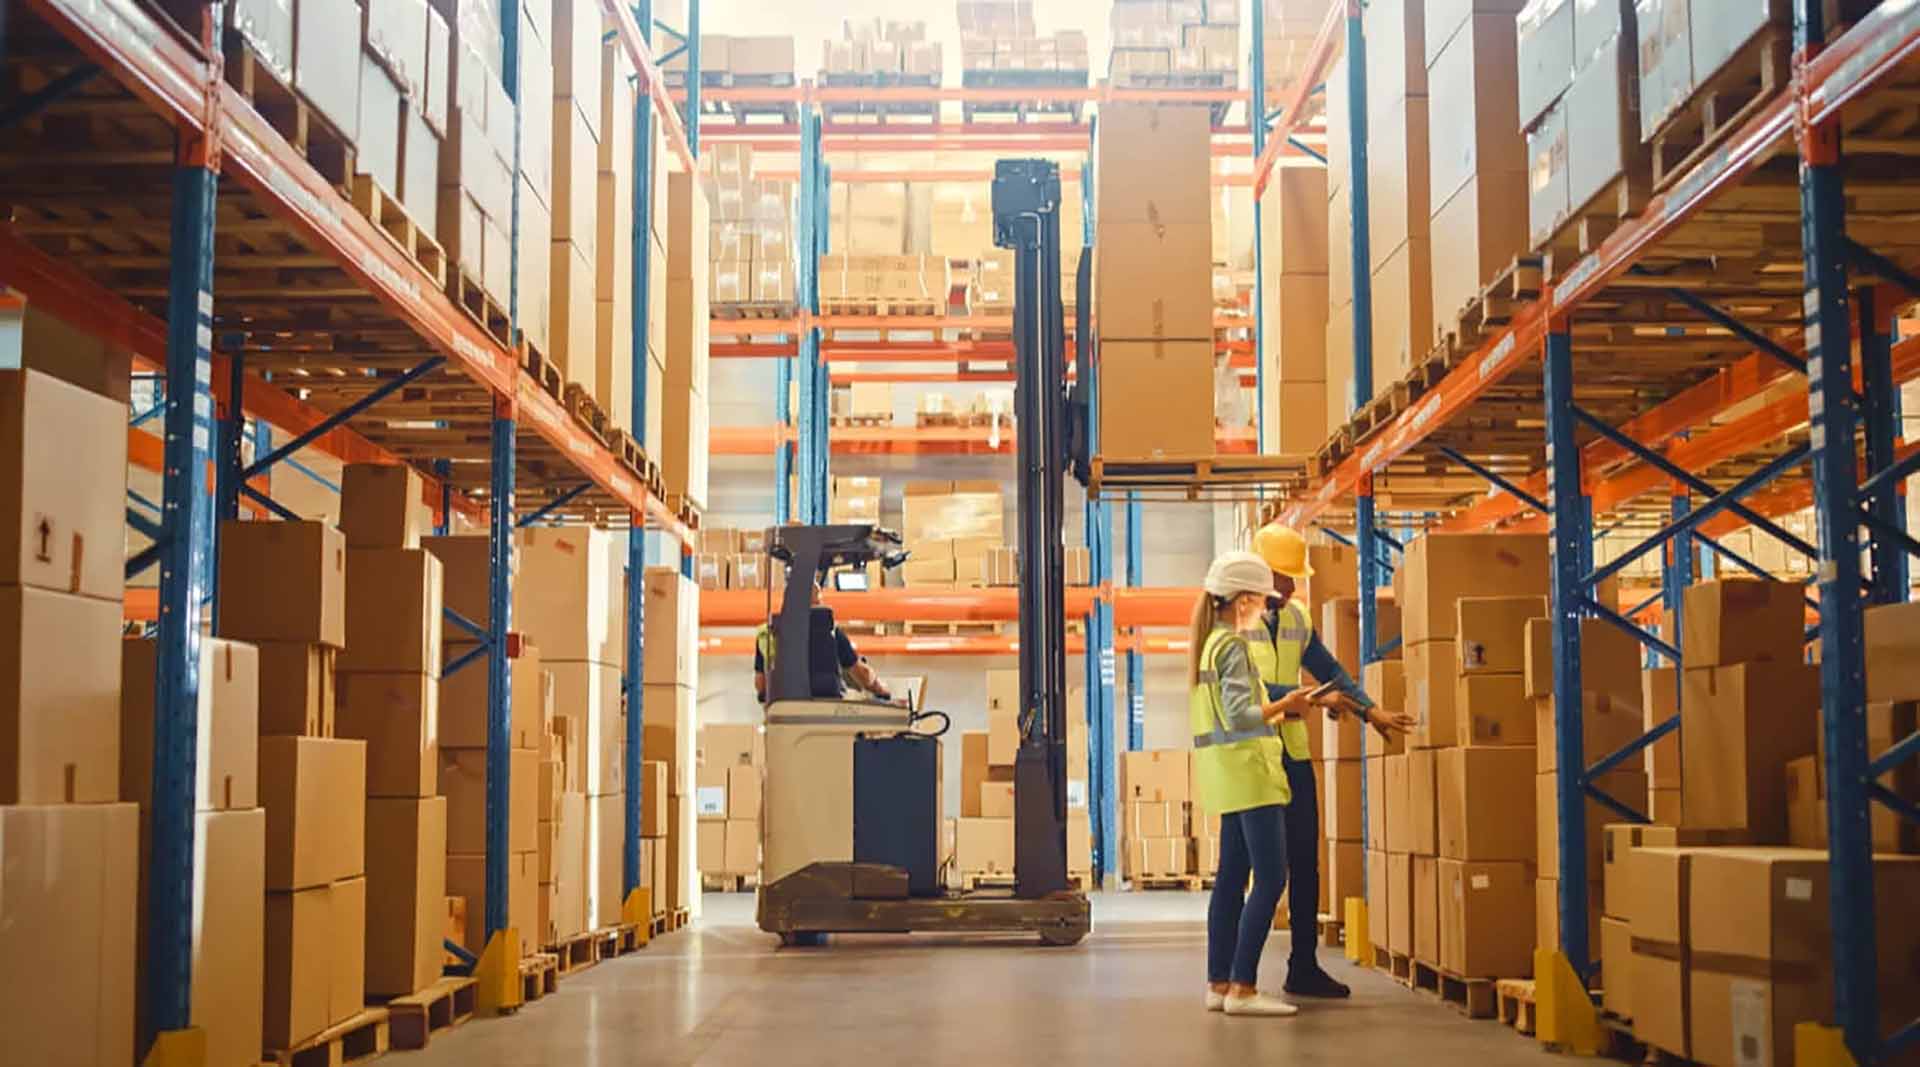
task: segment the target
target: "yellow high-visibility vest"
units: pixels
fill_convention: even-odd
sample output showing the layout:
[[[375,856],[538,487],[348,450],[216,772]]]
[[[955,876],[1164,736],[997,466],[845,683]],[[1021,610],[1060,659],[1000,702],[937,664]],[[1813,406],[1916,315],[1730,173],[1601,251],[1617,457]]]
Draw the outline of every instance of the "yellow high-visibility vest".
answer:
[[[1190,692],[1190,725],[1195,751],[1196,788],[1203,808],[1210,813],[1223,814],[1290,802],[1291,793],[1283,762],[1283,746],[1277,733],[1260,717],[1258,704],[1232,721],[1226,716],[1218,665],[1222,651],[1232,642],[1247,644],[1246,639],[1222,626],[1209,635],[1202,649],[1200,681]],[[1247,682],[1257,688],[1260,679],[1250,676]]]

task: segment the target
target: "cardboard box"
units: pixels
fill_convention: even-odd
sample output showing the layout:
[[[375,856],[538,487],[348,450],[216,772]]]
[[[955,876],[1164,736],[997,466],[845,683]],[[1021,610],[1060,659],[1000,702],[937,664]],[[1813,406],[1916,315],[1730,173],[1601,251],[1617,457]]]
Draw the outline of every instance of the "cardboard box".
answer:
[[[961,786],[961,816],[971,818],[984,817],[981,808],[982,786],[989,781],[1011,783],[1013,771],[1011,767],[992,767],[988,760],[989,736],[987,731],[969,731],[961,734],[962,769]]]
[[[641,785],[641,810],[642,818],[641,837],[650,839],[666,837],[669,832],[667,805],[669,796],[667,765],[661,761],[643,761],[639,778]]]
[[[1684,595],[1682,608],[1686,622],[1682,638],[1683,661],[1688,670],[1753,661],[1802,663],[1807,607],[1804,588],[1798,583],[1762,581],[1747,579],[1725,579],[1689,585]]]
[[[1364,827],[1361,813],[1362,765],[1359,759],[1320,761],[1317,766],[1321,771],[1322,794],[1319,798],[1323,813],[1324,838],[1331,842],[1361,842]]]
[[[488,539],[483,534],[440,537],[423,537],[420,545],[441,561],[443,576],[443,606],[482,627],[489,626],[491,557]],[[509,585],[514,581],[510,573]],[[515,616],[516,626],[521,621]],[[463,629],[454,634],[465,634]]]
[[[1416,897],[1417,887],[1412,868],[1412,858],[1406,853],[1388,853],[1386,866],[1389,922],[1388,933],[1388,946],[1392,952],[1410,956],[1413,952],[1417,915],[1421,901]]]
[[[1407,824],[1409,831],[1407,842],[1409,851],[1422,855],[1438,855],[1440,848],[1438,778],[1438,761],[1440,750],[1414,750],[1407,755]]]
[[[346,628],[348,644],[339,657],[340,671],[419,672],[439,677],[443,636],[443,569],[437,558],[423,549],[348,549],[347,619]]]
[[[1014,853],[1013,824],[1011,819],[971,818],[963,817],[957,820],[956,867],[966,873],[1012,873]]]
[[[445,878],[447,896],[465,898],[468,920],[464,945],[470,952],[477,954],[484,950],[487,934],[484,918],[486,911],[486,857],[481,854],[448,854]],[[517,932],[522,954],[534,951],[538,922],[535,909],[537,889],[537,856],[531,851],[511,854],[508,859],[508,926]],[[613,866],[618,872],[617,858]]]
[[[1377,845],[1384,849],[1388,841],[1388,816],[1390,800],[1388,787],[1387,756],[1368,756],[1363,762],[1365,766],[1367,805],[1367,842],[1370,846]]]
[[[1457,739],[1456,686],[1454,641],[1443,639],[1404,646],[1404,682],[1406,697],[1405,711],[1414,717],[1416,724],[1405,740],[1410,748],[1433,748],[1455,743]]]
[[[199,696],[195,732],[195,808],[199,811],[246,809],[258,806],[259,675],[257,650],[251,645],[211,637],[200,640]],[[122,643],[120,716],[117,743],[110,756],[119,766],[119,800],[151,804],[157,643],[136,638]],[[84,746],[93,752],[63,760],[52,754],[33,756],[23,752],[18,764],[24,769],[73,766],[75,786],[92,779],[107,748],[86,723],[75,719],[88,705],[82,703],[63,706],[58,730],[38,729],[32,735],[39,740]]]
[[[1517,17],[1518,107],[1519,128],[1531,128],[1571,84],[1575,65],[1574,32],[1574,3],[1570,0],[1544,0],[1527,4]]]
[[[1525,166],[1516,80],[1517,42],[1513,3],[1475,12],[1444,42],[1428,41],[1428,84],[1431,106],[1430,179],[1436,205],[1445,201],[1478,176],[1520,174]]]
[[[1419,960],[1437,964],[1441,957],[1439,870],[1437,857],[1416,855],[1411,858],[1414,937],[1412,954]]]
[[[1444,858],[1439,861],[1441,967],[1464,977],[1492,978],[1530,975],[1532,969],[1534,869],[1530,863],[1499,861],[1460,861]]]
[[[760,825],[757,819],[728,819],[725,823],[725,836],[723,872],[730,874],[756,874],[759,869]]]
[[[1811,755],[1790,761],[1785,766],[1784,777],[1788,822],[1786,842],[1793,847],[1815,849],[1826,847],[1825,816],[1825,799],[1817,757]]]
[[[261,1012],[222,1010],[233,1005],[258,1002],[264,968],[265,893],[264,888],[265,812],[257,809],[204,812],[195,815],[197,870],[193,899],[192,1024],[206,1031],[207,1064],[225,1067],[248,1067],[259,1062],[263,1046]],[[150,829],[143,826],[140,912],[144,917],[147,904],[146,863],[151,857]],[[149,1021],[151,1008],[144,989],[136,989],[136,1034]],[[147,932],[139,932],[138,974],[146,967]]]
[[[1630,1020],[1634,1017],[1634,1004],[1632,974],[1632,941],[1630,924],[1620,919],[1604,916],[1599,919],[1597,940],[1589,942],[1598,945],[1603,991],[1602,1005],[1604,1010],[1621,1019]]]
[[[979,818],[1012,818],[1014,814],[1014,789],[1012,781],[987,781],[979,784],[975,806]],[[1130,810],[1141,805],[1129,805]]]
[[[590,795],[604,795],[625,789],[625,744],[626,722],[620,699],[620,669],[604,664],[546,662],[546,672],[552,679],[555,708],[565,708],[581,722],[583,752],[579,758],[584,774],[581,788]],[[693,745],[692,694],[683,687],[642,685],[643,718],[647,731],[663,727],[675,740],[671,757],[655,752],[643,738],[644,757],[668,761],[671,793],[676,769],[686,767],[690,777]]]
[[[658,625],[648,625],[644,651],[644,682],[650,685],[691,685],[695,679],[694,667],[697,651],[698,592],[696,587],[681,576],[677,567],[650,567],[645,571],[643,609],[648,620],[662,620]],[[673,621],[672,629],[665,628],[668,620]]]
[[[1678,715],[1682,682],[1681,672],[1675,667],[1651,668],[1643,672],[1643,724],[1648,731]],[[1680,736],[1676,730],[1647,748],[1643,760],[1653,788],[1678,788],[1681,778]]]
[[[1458,670],[1463,674],[1503,674],[1524,672],[1527,666],[1526,635],[1529,621],[1547,615],[1547,598],[1538,596],[1515,596],[1511,597],[1464,597],[1456,601],[1456,649]]]
[[[552,868],[554,899],[546,935],[551,945],[585,931],[587,927],[588,851],[588,798],[579,793],[566,793],[561,796],[561,818],[557,820]],[[648,885],[649,868],[657,841],[649,839],[641,841],[642,853],[641,869],[642,885]]]
[[[1878,760],[1895,744],[1912,735],[1920,724],[1920,705],[1911,702],[1893,703],[1874,702],[1866,707],[1867,756],[1869,760]],[[1875,851],[1914,853],[1920,850],[1920,827],[1896,814],[1882,803],[1869,804],[1871,833]],[[1880,783],[1908,802],[1920,804],[1920,763],[1905,761],[1878,779]],[[1818,734],[1817,766],[1820,770],[1819,795],[1825,800],[1826,739],[1824,730]],[[1825,827],[1824,815],[1819,824]]]
[[[1643,716],[1637,700],[1586,691],[1582,697],[1582,753],[1589,763],[1614,751],[1644,733]],[[1534,700],[1536,747],[1536,770],[1543,774],[1558,767],[1558,735],[1554,705],[1552,699]]]
[[[1108,456],[1142,458],[1182,455],[1211,455],[1214,450],[1214,406],[1212,345],[1206,341],[1115,341],[1102,346],[1101,435],[1103,450]]]
[[[1382,950],[1390,950],[1390,923],[1391,902],[1389,888],[1389,854],[1381,850],[1369,850],[1366,855],[1367,869],[1369,943]]]
[[[0,585],[19,585],[119,602],[124,588],[126,451],[126,404],[39,372],[14,369],[0,372],[0,510],[11,520],[0,524]],[[35,345],[23,329],[20,346]]]
[[[1386,850],[1392,852],[1409,852],[1415,835],[1413,822],[1414,810],[1411,802],[1409,756],[1405,755],[1384,756],[1384,774],[1387,800],[1385,834],[1381,840]]]
[[[286,1049],[326,1028],[331,1021],[332,967],[335,942],[332,920],[332,882],[292,891],[267,891],[265,898],[265,967],[263,989],[263,1038],[267,1048]]]
[[[367,801],[366,915],[364,944],[366,992],[378,996],[397,996],[423,989],[438,979],[441,969],[442,918],[446,893],[446,854],[447,800],[442,797],[377,798]]]
[[[486,816],[487,751],[483,749],[440,748],[439,792],[447,801],[447,852],[452,853],[484,853],[487,849]],[[534,851],[536,844],[539,761],[537,751],[516,749],[510,752],[508,787],[509,794],[508,851],[514,853]]]
[[[439,684],[432,675],[415,673],[340,674],[341,703],[337,715],[338,737],[366,742],[366,795],[374,797],[427,797],[437,793]]]
[[[604,530],[558,527],[524,530],[518,559],[519,579],[515,584],[514,627],[530,635],[547,660],[619,664],[623,659],[623,607],[625,540]],[[674,645],[661,634],[661,644]],[[648,595],[654,591],[649,578]]]
[[[261,735],[333,736],[336,719],[336,665],[339,651],[328,646],[293,642],[260,642],[255,645],[259,667],[259,731]]]
[[[694,788],[693,760],[695,721],[695,692],[683,686],[643,686],[643,699],[649,712],[643,724],[643,759],[664,762],[667,766],[669,796],[690,796]],[[607,791],[588,788],[589,795],[598,795]]]
[[[1560,869],[1560,848],[1558,788],[1558,775],[1552,773],[1536,775],[1536,862],[1543,875],[1558,876]],[[1588,796],[1583,805],[1585,813],[1586,858],[1585,867],[1589,881],[1599,878],[1604,869],[1607,832],[1607,824],[1619,816]],[[1615,768],[1594,784],[1605,793],[1635,810],[1643,810],[1648,799],[1645,772],[1629,768]]]
[[[697,827],[697,851],[700,873],[718,875],[724,873],[723,867],[726,855],[726,839],[727,821],[723,818],[703,818],[699,820]]]
[[[1876,703],[1920,700],[1920,610],[1914,601],[1867,608],[1864,614],[1864,638],[1868,699]]]
[[[1439,854],[1444,858],[1463,861],[1533,861],[1535,848],[1533,756],[1525,747],[1442,749],[1437,760]]]
[[[451,748],[484,748],[488,742],[489,666],[485,653],[439,680],[437,702],[439,745]],[[513,748],[535,748],[539,746],[541,709],[546,687],[541,650],[530,641],[521,643],[520,655],[509,660],[509,746]],[[447,645],[445,659],[450,663],[468,653],[475,645],[463,641]],[[558,675],[588,670],[582,665],[554,665]],[[577,715],[584,715],[592,705],[570,702],[567,706]]]
[[[1122,798],[1127,801],[1164,801],[1170,804],[1181,804],[1190,798],[1189,761],[1187,751],[1134,751],[1123,753],[1122,772]]]
[[[728,804],[727,816],[731,820],[758,820],[761,812],[762,794],[762,782],[760,768],[752,766],[732,766],[726,771]]]
[[[1454,701],[1455,741],[1462,746],[1532,746],[1537,740],[1535,706],[1524,697],[1525,686],[1523,674],[1514,672],[1503,674],[1480,673],[1463,675],[1456,679]]]
[[[1403,634],[1408,645],[1456,636],[1458,621],[1456,603],[1461,597],[1522,596],[1546,596],[1549,587],[1548,542],[1544,535],[1520,534],[1434,534],[1414,539],[1407,547],[1402,570],[1405,595],[1402,605]]]
[[[347,553],[344,536],[337,529],[318,522],[258,522],[231,520],[222,523],[219,530],[218,583],[222,592],[218,626],[220,636],[259,641],[295,641],[344,648],[346,640],[346,583]]]
[[[1180,836],[1184,833],[1184,819],[1179,805],[1163,802],[1129,801],[1126,806],[1126,830],[1130,836],[1160,838]],[[1007,792],[1011,800],[1011,787]]]
[[[756,723],[713,723],[700,725],[697,740],[699,747],[696,757],[699,766],[729,768],[738,766],[761,767],[765,765],[765,742],[762,727]]]
[[[341,476],[340,530],[349,548],[419,548],[420,538],[429,530],[430,513],[426,507],[421,476],[412,468],[406,465],[356,463],[344,465]]]
[[[1628,899],[1620,909],[1629,922],[1634,957],[1631,978],[1635,993],[1634,1035],[1641,1040],[1682,1056],[1691,1057],[1687,946],[1691,859],[1700,850],[1668,847],[1641,847],[1631,850],[1627,874]]]
[[[138,922],[138,816],[135,804],[63,804],[52,806],[0,806],[0,894],[6,901],[7,922],[0,923],[0,960],[8,961],[8,995],[0,1004],[0,1025],[6,1026],[8,1059],[24,1063],[126,1064],[134,1062],[135,961],[133,950]]]
[[[1106,107],[1096,134],[1095,198],[1101,223],[1211,224],[1208,198],[1210,137],[1208,116],[1188,107],[1128,103]]]
[[[1723,667],[1689,668],[1684,672],[1682,714],[1682,809],[1688,826],[1748,828],[1773,840],[1784,840],[1788,828],[1784,775],[1787,762],[1818,750],[1820,670],[1797,662],[1762,662]]]
[[[1336,596],[1319,601],[1318,633],[1323,643],[1350,675],[1362,676],[1359,636],[1359,599],[1351,596]],[[1397,641],[1401,635],[1400,616],[1397,603],[1380,597],[1376,602],[1375,621],[1375,649]],[[1393,660],[1400,658],[1397,646],[1391,654]],[[1346,566],[1355,566],[1354,561],[1341,561]],[[1317,580],[1319,565],[1315,563]],[[1323,588],[1331,584],[1321,581]]]
[[[623,901],[624,829],[624,794],[585,798],[581,805],[585,819],[583,868],[584,872],[583,926],[591,928],[618,922]],[[652,888],[655,912],[665,911],[673,907],[668,900],[675,894],[668,868],[672,852],[667,838],[653,840],[652,868],[644,871],[643,881]],[[679,827],[674,819],[676,804],[670,796],[662,815],[669,825],[669,836]]]
[[[1213,305],[1210,274],[1205,268],[1211,257],[1211,228],[1208,222],[1180,224],[1142,221],[1107,221],[1100,221],[1095,266],[1095,306],[1101,310],[1098,326],[1102,340],[1206,340],[1210,337]]]
[[[356,876],[364,872],[366,745],[360,741],[298,737],[264,737],[259,744],[260,803],[266,810],[266,885],[269,890],[300,890]]]
[[[1639,642],[1603,619],[1582,619],[1580,623],[1581,660],[1581,688],[1587,692],[1604,693],[1629,702],[1641,692],[1635,678],[1642,667],[1645,655]],[[1554,685],[1553,633],[1550,619],[1544,618],[1528,619],[1524,651],[1526,694],[1529,698],[1552,698]]]
[[[1265,265],[1272,276],[1306,276],[1327,275],[1329,268],[1328,211],[1328,173],[1325,169],[1308,167],[1274,168],[1262,199],[1262,246]]]

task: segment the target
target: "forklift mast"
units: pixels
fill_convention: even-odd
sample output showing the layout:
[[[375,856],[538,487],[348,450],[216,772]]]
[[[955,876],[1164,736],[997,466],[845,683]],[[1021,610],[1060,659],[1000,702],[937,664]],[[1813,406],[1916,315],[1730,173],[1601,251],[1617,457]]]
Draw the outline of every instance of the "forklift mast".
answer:
[[[1063,486],[1068,460],[1068,400],[1066,388],[1063,306],[1060,289],[1059,176],[1057,163],[1040,160],[1004,160],[997,162],[991,196],[995,245],[1015,253],[1015,294],[1013,318],[1017,460],[1018,549],[1021,561],[1019,610],[1020,740],[1015,767],[1015,893],[1031,900],[1067,890],[1066,819],[1066,680],[1063,523]]]

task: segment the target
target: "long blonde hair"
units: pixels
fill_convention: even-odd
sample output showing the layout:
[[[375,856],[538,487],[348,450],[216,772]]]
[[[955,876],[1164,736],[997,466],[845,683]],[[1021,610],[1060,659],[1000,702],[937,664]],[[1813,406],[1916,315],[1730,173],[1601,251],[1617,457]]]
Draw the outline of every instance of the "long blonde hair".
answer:
[[[1220,622],[1220,599],[1203,590],[1194,604],[1190,619],[1188,677],[1190,687],[1198,685],[1203,667],[1201,660],[1208,637]]]

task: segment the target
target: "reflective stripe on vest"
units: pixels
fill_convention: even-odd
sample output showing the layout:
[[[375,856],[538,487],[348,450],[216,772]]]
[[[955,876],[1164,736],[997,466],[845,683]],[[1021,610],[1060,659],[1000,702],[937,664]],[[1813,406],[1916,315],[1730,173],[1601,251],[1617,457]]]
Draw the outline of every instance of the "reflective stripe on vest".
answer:
[[[1255,638],[1248,641],[1250,655],[1263,684],[1294,688],[1300,685],[1301,660],[1306,646],[1312,637],[1311,623],[1305,608],[1297,601],[1291,599],[1279,610],[1276,629],[1270,633],[1263,624]],[[1290,757],[1297,761],[1311,759],[1311,745],[1307,724],[1300,718],[1281,722],[1279,733]]]
[[[1254,721],[1227,721],[1221,682],[1215,666],[1228,641],[1246,642],[1242,636],[1219,627],[1208,636],[1201,649],[1202,669],[1189,697],[1190,734],[1195,748],[1196,789],[1199,807],[1210,813],[1229,813],[1269,805],[1289,803],[1290,794],[1283,763],[1283,748],[1272,727],[1259,718],[1259,708],[1253,709]],[[1258,686],[1258,678],[1248,678],[1247,683]]]

